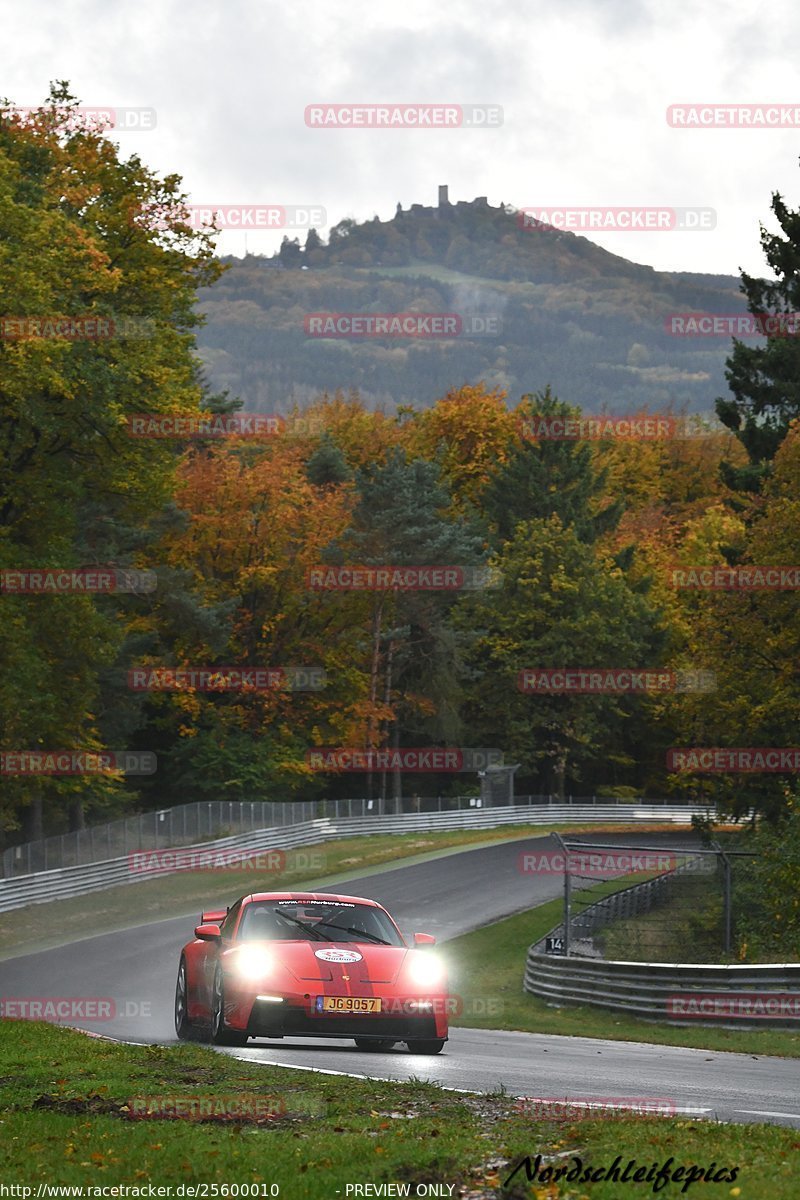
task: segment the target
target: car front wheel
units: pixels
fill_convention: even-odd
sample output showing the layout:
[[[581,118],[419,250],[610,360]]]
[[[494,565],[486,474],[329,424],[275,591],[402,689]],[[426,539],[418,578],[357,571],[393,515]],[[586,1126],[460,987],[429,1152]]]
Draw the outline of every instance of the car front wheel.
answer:
[[[244,1046],[248,1039],[245,1033],[229,1029],[225,1024],[224,1013],[225,1008],[224,983],[222,972],[217,968],[214,981],[211,1028],[211,1039],[214,1044],[226,1046]]]
[[[176,985],[174,1018],[177,1037],[181,1040],[192,1041],[201,1040],[201,1033],[188,1017],[188,993],[186,963],[182,956],[180,963]]]
[[[427,1039],[425,1040],[413,1040],[406,1043],[410,1053],[414,1054],[431,1055],[439,1054],[445,1045],[445,1039]]]

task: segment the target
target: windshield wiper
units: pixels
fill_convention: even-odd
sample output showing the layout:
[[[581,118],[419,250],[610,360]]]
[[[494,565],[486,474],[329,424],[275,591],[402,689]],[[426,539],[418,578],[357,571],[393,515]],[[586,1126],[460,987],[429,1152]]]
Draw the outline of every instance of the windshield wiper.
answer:
[[[386,945],[393,944],[382,938],[377,935],[366,932],[355,927],[342,927],[328,921],[317,921],[315,925],[324,925],[330,928],[356,934],[359,938],[363,938],[376,943]],[[336,939],[327,939],[331,941]]]
[[[309,934],[317,940],[328,940],[322,934],[318,933],[314,927],[299,919],[279,910],[275,910],[277,915],[283,919],[294,924]]]

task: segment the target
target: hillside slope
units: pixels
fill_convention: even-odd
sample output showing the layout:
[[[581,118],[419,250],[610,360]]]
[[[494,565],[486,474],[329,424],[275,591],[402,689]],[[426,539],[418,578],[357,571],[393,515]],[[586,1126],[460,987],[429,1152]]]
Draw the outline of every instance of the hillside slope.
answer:
[[[602,407],[616,412],[669,407],[695,412],[711,411],[715,396],[725,394],[724,363],[732,342],[726,337],[675,337],[664,326],[672,313],[745,311],[737,277],[659,272],[606,251],[585,237],[544,226],[522,227],[516,211],[477,200],[434,208],[415,205],[388,221],[344,222],[333,228],[327,245],[312,236],[306,248],[288,237],[275,257],[226,258],[230,270],[201,300],[208,322],[199,339],[212,384],[241,397],[249,410],[280,412],[325,390],[357,388],[370,404],[390,408],[411,401],[425,406],[452,387],[480,380],[507,389],[511,398],[550,384],[559,396],[592,412]],[[491,318],[492,332],[482,336],[327,339],[306,333],[306,316],[321,313],[406,313],[411,311]],[[691,235],[684,236],[687,258],[691,253]]]

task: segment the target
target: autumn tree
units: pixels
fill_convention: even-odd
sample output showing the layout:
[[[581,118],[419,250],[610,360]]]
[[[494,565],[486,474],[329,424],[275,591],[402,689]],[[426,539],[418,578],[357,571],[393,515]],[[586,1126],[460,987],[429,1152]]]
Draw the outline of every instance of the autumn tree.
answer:
[[[192,357],[195,292],[218,275],[210,242],[185,226],[178,177],[158,178],[136,158],[120,160],[116,146],[84,121],[65,86],[57,85],[44,108],[29,116],[6,111],[0,120],[0,310],[5,316],[4,337],[0,339],[0,566],[14,569],[36,567],[78,568],[96,565],[108,551],[107,540],[90,547],[80,526],[88,507],[102,508],[107,522],[146,526],[170,500],[177,457],[169,443],[129,437],[126,419],[146,407],[156,413],[197,410],[200,395]],[[5,749],[83,749],[103,746],[98,720],[99,672],[111,665],[125,630],[119,612],[89,595],[6,596],[7,617],[0,625],[0,661],[14,664],[15,677],[0,671],[0,726]],[[24,819],[31,837],[41,832],[43,816],[75,807],[75,796],[108,790],[109,780],[17,777],[7,780],[3,821],[10,827]],[[54,336],[36,321],[77,319],[77,335]],[[81,335],[81,319],[104,321],[101,336]],[[167,215],[158,233],[141,214],[156,210]]]

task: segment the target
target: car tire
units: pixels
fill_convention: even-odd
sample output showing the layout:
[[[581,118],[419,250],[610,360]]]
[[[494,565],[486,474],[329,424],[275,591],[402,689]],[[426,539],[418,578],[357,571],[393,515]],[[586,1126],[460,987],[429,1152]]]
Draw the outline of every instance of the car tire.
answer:
[[[248,1038],[247,1034],[234,1030],[229,1029],[225,1024],[224,1015],[224,983],[221,970],[217,968],[214,981],[211,1020],[211,1040],[213,1044],[224,1046],[244,1046],[247,1042]]]
[[[188,989],[186,963],[185,958],[181,957],[176,985],[175,1000],[175,1028],[178,1039],[184,1041],[197,1041],[202,1040],[202,1032],[188,1019]]]
[[[442,1050],[445,1044],[445,1039],[428,1039],[424,1040],[414,1040],[406,1042],[409,1052],[413,1054],[434,1055],[439,1054]]]
[[[375,1040],[363,1038],[354,1038],[356,1048],[363,1051],[380,1052],[386,1052],[393,1048],[396,1043],[394,1040],[385,1039],[379,1040]]]

